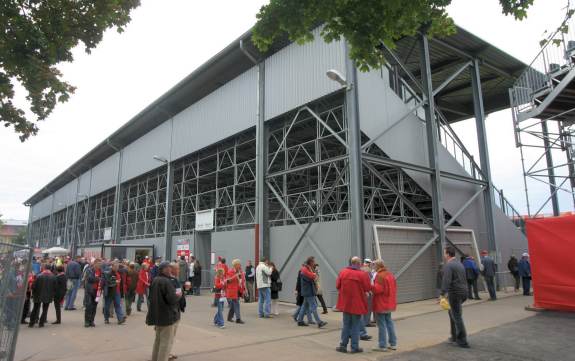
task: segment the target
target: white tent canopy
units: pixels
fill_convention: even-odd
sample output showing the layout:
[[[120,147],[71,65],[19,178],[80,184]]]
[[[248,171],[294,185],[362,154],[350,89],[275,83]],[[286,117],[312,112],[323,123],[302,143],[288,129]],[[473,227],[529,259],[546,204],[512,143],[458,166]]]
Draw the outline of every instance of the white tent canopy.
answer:
[[[65,248],[59,247],[54,247],[47,249],[42,252],[44,254],[48,254],[48,256],[52,256],[67,255],[69,254],[69,250]]]

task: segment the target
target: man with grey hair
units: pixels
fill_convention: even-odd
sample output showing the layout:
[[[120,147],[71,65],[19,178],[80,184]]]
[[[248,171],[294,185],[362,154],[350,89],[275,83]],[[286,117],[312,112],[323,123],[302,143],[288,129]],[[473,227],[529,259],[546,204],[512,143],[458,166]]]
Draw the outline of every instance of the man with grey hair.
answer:
[[[335,350],[346,354],[349,341],[351,338],[351,353],[358,353],[364,351],[359,346],[360,331],[362,320],[362,316],[366,314],[368,309],[367,304],[367,298],[366,293],[371,291],[371,284],[370,279],[367,273],[361,270],[361,259],[358,257],[352,257],[351,264],[340,272],[336,281],[336,287],[339,291],[337,305],[337,309],[343,312],[343,324],[340,344]]]

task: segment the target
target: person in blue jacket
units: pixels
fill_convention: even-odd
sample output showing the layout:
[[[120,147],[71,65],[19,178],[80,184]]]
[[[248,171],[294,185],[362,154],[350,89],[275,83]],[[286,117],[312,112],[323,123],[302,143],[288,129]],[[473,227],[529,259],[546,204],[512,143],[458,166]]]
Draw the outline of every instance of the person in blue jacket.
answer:
[[[522,257],[518,264],[518,269],[519,275],[522,279],[523,293],[524,296],[530,296],[531,280],[531,270],[528,253],[523,253]]]
[[[463,265],[465,269],[468,288],[468,299],[473,299],[480,300],[478,292],[478,280],[480,271],[473,257],[469,256],[465,256],[463,261]]]

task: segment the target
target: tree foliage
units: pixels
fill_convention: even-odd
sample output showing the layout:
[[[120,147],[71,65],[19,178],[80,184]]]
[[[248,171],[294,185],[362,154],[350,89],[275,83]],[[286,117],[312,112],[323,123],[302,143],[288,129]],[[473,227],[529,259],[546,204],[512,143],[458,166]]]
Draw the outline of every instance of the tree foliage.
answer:
[[[38,132],[37,122],[47,118],[58,102],[66,102],[76,88],[62,80],[62,75],[56,67],[57,63],[73,61],[72,49],[81,43],[88,54],[101,41],[105,30],[114,28],[121,33],[130,19],[130,12],[140,4],[139,0],[0,0],[0,92],[0,123],[7,127],[12,126],[22,141]],[[21,84],[27,92],[26,98],[35,119],[28,119],[23,109],[14,103],[16,83]]]
[[[287,34],[290,40],[301,44],[313,40],[312,29],[322,23],[321,36],[327,43],[344,37],[350,45],[350,56],[362,71],[383,65],[383,60],[378,49],[382,43],[393,49],[396,41],[406,36],[412,36],[424,28],[429,36],[443,36],[453,34],[456,27],[446,11],[452,0],[281,0],[271,0],[269,4],[262,7],[257,15],[258,20],[253,31],[253,42],[262,51],[266,51],[278,37]],[[504,14],[511,15],[520,20],[526,17],[528,8],[533,4],[533,0],[499,0]]]

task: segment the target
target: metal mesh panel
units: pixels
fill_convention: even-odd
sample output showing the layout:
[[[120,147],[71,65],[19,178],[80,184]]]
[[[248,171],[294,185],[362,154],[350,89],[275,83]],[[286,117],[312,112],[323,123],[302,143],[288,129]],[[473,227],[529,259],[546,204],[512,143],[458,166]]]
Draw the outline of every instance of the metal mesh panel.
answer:
[[[32,253],[29,248],[11,244],[0,243],[0,361],[9,361],[13,360],[21,317],[26,294],[27,282],[30,269]]]

